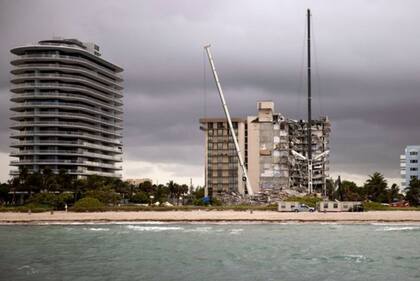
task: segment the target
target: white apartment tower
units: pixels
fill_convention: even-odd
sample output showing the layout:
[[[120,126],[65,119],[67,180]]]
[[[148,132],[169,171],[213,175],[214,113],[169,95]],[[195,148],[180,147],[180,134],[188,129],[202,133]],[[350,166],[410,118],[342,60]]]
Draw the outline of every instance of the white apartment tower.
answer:
[[[402,191],[408,187],[412,179],[420,179],[420,145],[410,145],[405,148],[404,155],[403,153],[400,157],[401,179],[402,177],[401,187]]]
[[[16,47],[11,50],[12,58],[11,100],[13,104],[11,108],[12,149],[11,156],[18,158],[10,164],[19,168],[27,168],[29,172],[40,171],[47,167],[57,173],[61,168],[78,177],[93,175],[120,177],[118,171],[122,169],[117,163],[122,161],[122,96],[122,68],[102,58],[98,46],[92,43],[86,43],[73,39],[54,38],[53,40],[44,40],[37,43]],[[20,170],[11,170],[12,175],[18,174]]]

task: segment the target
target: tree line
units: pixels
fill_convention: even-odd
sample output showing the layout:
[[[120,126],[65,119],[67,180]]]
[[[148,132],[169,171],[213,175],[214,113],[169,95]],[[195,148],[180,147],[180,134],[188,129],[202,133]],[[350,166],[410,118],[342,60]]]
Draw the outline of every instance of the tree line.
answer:
[[[6,183],[0,184],[0,205],[18,205],[19,192],[24,192],[26,203],[50,205],[60,209],[66,204],[70,205],[84,197],[95,198],[104,204],[113,205],[121,203],[150,204],[169,202],[174,205],[202,205],[209,202],[204,201],[204,188],[198,188],[192,191],[186,184],[180,184],[170,181],[166,184],[153,184],[147,181],[138,185],[134,185],[117,178],[92,175],[82,179],[78,179],[68,174],[65,170],[61,170],[56,174],[47,168],[39,172],[29,173],[27,169],[22,168],[18,176],[12,178]],[[411,206],[420,206],[420,180],[413,178],[406,189],[404,195],[396,184],[389,186],[383,175],[378,172],[374,172],[363,185],[359,187],[355,182],[340,179],[336,182],[327,179],[327,194],[330,200],[351,201],[371,201],[381,203],[390,203],[407,199]],[[214,197],[210,204],[219,205],[222,203]]]
[[[29,173],[27,169],[22,168],[18,176],[14,177],[7,182],[0,185],[0,205],[8,204],[13,205],[18,204],[18,200],[23,192],[25,195],[25,202],[51,205],[61,208],[66,204],[71,204],[84,197],[90,197],[98,199],[101,203],[115,205],[121,202],[127,203],[150,204],[169,202],[174,205],[185,204],[201,204],[201,200],[204,195],[204,188],[199,188],[192,190],[185,184],[179,184],[171,180],[166,184],[153,184],[147,181],[138,185],[131,184],[118,178],[93,175],[80,179],[68,174],[65,170],[60,170],[57,174],[53,173],[51,169],[47,168],[39,172]]]
[[[420,180],[416,178],[413,178],[406,189],[402,191],[395,183],[390,186],[381,173],[376,172],[371,175],[362,186],[358,186],[355,182],[346,180],[342,181],[339,178],[335,183],[331,180],[327,180],[327,192],[329,199],[333,200],[348,201],[371,201],[381,203],[388,203],[388,204],[399,201],[406,200],[410,203],[411,206],[420,206]],[[400,192],[404,191],[405,195]]]

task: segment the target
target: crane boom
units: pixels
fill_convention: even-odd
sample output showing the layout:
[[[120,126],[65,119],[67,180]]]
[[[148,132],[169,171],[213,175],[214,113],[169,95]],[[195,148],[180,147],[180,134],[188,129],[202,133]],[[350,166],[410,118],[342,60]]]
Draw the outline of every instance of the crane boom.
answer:
[[[246,185],[246,189],[249,195],[253,195],[253,191],[250,183],[246,167],[245,168],[244,162],[242,158],[241,152],[235,132],[233,126],[230,115],[224,96],[219,80],[210,50],[210,45],[207,45],[204,47],[212,70],[213,75],[219,94],[228,123],[229,127],[234,143],[237,154],[238,160],[243,172],[243,177],[245,177]]]

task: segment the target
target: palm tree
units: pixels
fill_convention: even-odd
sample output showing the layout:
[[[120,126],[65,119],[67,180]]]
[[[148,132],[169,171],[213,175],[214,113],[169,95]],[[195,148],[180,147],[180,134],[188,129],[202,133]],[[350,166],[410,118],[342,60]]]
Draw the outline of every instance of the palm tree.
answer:
[[[26,190],[28,188],[27,183],[28,183],[29,173],[28,168],[24,167],[21,167],[19,170],[18,181],[19,185],[18,189],[22,190]]]
[[[56,187],[56,179],[54,174],[52,170],[48,167],[47,167],[43,169],[42,174],[42,189],[48,191],[49,191]]]
[[[35,192],[36,193],[40,191],[43,183],[42,180],[42,175],[38,172],[36,171],[29,175],[27,181],[26,185],[29,191],[29,194],[31,197],[32,193],[33,192]]]
[[[405,189],[406,191],[406,200],[409,201],[410,205],[415,206],[416,206],[420,205],[420,180],[415,178],[413,178],[410,182],[409,186]]]
[[[387,200],[387,182],[384,178],[383,175],[376,171],[373,175],[369,176],[369,178],[366,182],[364,186],[364,187],[367,192],[368,198],[373,201],[378,202],[386,202]]]
[[[61,168],[56,176],[56,180],[57,188],[61,191],[68,191],[73,190],[74,182],[74,178],[72,175],[68,174],[67,170]]]
[[[172,199],[174,198],[176,191],[177,186],[176,186],[177,184],[173,182],[175,181],[169,181],[167,185],[167,186],[169,190],[171,200]]]

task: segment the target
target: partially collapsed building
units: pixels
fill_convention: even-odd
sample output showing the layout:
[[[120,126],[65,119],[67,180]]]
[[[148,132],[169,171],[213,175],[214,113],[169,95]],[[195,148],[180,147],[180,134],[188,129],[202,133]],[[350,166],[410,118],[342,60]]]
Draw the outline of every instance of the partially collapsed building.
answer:
[[[263,101],[257,103],[258,115],[245,118],[233,118],[232,121],[245,164],[248,170],[248,174],[254,194],[264,194],[275,198],[286,192],[307,192],[308,176],[307,162],[294,156],[292,150],[306,157],[307,151],[307,132],[308,122],[304,120],[296,120],[288,119],[280,113],[275,113],[273,101]],[[226,119],[222,118],[200,118],[201,127],[205,132],[205,183],[207,195],[211,196],[220,197],[238,194],[244,195],[246,192],[245,183],[242,179],[243,175],[238,163],[238,159]],[[313,155],[318,155],[328,150],[330,129],[330,123],[327,117],[312,121],[312,147]],[[321,158],[313,163],[313,188],[315,192],[320,192],[324,189],[329,170],[328,163],[328,156]]]

